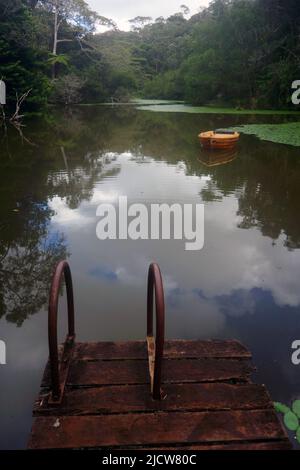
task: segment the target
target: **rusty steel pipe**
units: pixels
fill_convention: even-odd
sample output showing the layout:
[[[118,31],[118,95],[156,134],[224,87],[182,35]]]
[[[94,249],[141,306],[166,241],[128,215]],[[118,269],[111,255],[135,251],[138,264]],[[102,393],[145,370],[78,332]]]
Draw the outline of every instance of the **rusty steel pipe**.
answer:
[[[161,391],[161,385],[162,365],[164,344],[165,328],[165,312],[164,293],[161,272],[158,264],[152,263],[149,268],[148,274],[147,303],[147,338],[153,337],[153,295],[155,290],[156,323],[155,353],[154,364],[154,369],[152,389],[152,394],[154,399],[161,399],[162,396]]]
[[[62,276],[64,275],[67,294],[68,318],[68,333],[66,343],[73,343],[75,336],[74,309],[73,288],[71,272],[69,265],[66,261],[62,261],[57,264],[53,277],[50,292],[48,314],[48,329],[49,351],[49,355],[51,375],[52,395],[53,399],[59,399],[61,392],[59,366],[58,349],[57,328],[57,317],[59,293]]]

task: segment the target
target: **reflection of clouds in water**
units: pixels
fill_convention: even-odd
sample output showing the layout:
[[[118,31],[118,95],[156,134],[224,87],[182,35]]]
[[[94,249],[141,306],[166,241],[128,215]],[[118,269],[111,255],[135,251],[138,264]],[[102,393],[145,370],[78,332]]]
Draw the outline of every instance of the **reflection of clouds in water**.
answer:
[[[88,273],[91,277],[101,279],[110,282],[120,282],[127,285],[140,285],[142,278],[140,274],[133,274],[129,272],[126,268],[122,267],[118,267],[114,270],[103,265],[99,265],[99,266],[92,268]]]
[[[172,337],[193,338],[199,338],[218,337],[220,333],[224,328],[226,321],[226,316],[221,310],[217,302],[212,299],[206,299],[197,295],[191,290],[187,290],[176,288],[167,293],[166,298],[166,307],[168,318],[167,327]]]
[[[275,248],[270,239],[262,236],[260,231],[256,229],[247,230],[237,229],[239,218],[236,214],[238,207],[237,200],[232,196],[223,199],[222,204],[210,203],[205,209],[205,246],[198,259],[205,271],[205,275],[201,276],[201,288],[207,296],[213,296],[217,294],[230,295],[231,291],[238,289],[249,291],[254,288],[261,288],[270,291],[276,303],[281,306],[296,306],[300,304],[300,291],[298,287],[298,282],[300,271],[300,250],[288,251],[284,245],[284,236],[280,237]],[[194,270],[193,263],[193,259],[190,266]]]
[[[240,289],[234,290],[228,295],[220,296],[215,298],[221,310],[227,315],[233,317],[238,317],[249,314],[254,314],[256,307],[256,294],[263,294],[263,291],[260,289],[253,289],[250,291]]]
[[[248,267],[244,271],[242,276],[236,287],[248,289],[256,287],[262,287],[267,290],[271,291],[275,301],[278,305],[282,306],[286,305],[291,306],[296,306],[300,304],[299,276],[300,256],[300,251],[289,252],[283,247],[280,246],[272,253],[272,257],[261,251],[256,247],[250,247],[249,250],[245,250],[244,254],[245,264]]]
[[[163,275],[163,273],[162,272],[163,281],[165,296],[167,296],[169,292],[171,292],[178,289],[178,285],[176,281],[172,278],[174,277],[167,275],[169,274]]]
[[[238,215],[238,206],[237,193],[241,190],[229,191],[221,202],[205,202],[205,245],[202,251],[191,254],[172,241],[142,242],[119,241],[104,243],[96,239],[95,230],[97,221],[96,206],[103,201],[115,201],[119,195],[127,195],[131,203],[141,199],[148,203],[154,199],[164,201],[172,195],[172,200],[195,202],[202,202],[199,193],[210,182],[210,176],[186,176],[182,162],[172,165],[146,157],[147,165],[137,165],[131,152],[116,154],[112,152],[106,155],[108,161],[116,160],[121,169],[116,178],[112,178],[108,175],[96,183],[90,201],[83,201],[78,209],[72,210],[68,208],[65,200],[57,197],[49,201],[56,214],[52,221],[62,224],[68,233],[68,239],[75,242],[71,252],[84,253],[85,262],[81,255],[80,265],[88,264],[88,260],[93,260],[84,272],[107,281],[119,282],[125,285],[142,286],[145,282],[148,265],[154,258],[159,262],[164,280],[166,297],[175,304],[180,302],[184,291],[202,290],[202,298],[197,301],[206,301],[204,307],[216,297],[227,296],[233,300],[232,311],[234,315],[245,313],[253,308],[252,297],[248,293],[257,288],[270,292],[278,306],[296,306],[300,304],[300,291],[297,284],[300,272],[300,251],[289,252],[283,245],[283,239],[274,247],[269,237],[263,237],[258,227],[247,230],[238,228],[241,219]],[[234,291],[244,292],[240,309],[235,304]],[[98,273],[95,265],[95,252],[101,259]],[[86,243],[82,244],[82,230],[86,228]],[[90,265],[96,269],[95,273],[90,273]],[[173,291],[172,297],[168,294]]]
[[[103,265],[99,265],[89,270],[88,274],[92,277],[105,280],[109,282],[114,282],[118,281],[124,284],[135,286],[140,286],[144,281],[145,273],[147,268],[150,263],[145,262],[144,266],[136,266],[137,269],[133,273],[133,270],[129,271],[124,267],[120,266],[114,269],[110,267]],[[163,283],[164,287],[165,297],[169,297],[169,292],[172,296],[175,291],[179,290],[177,284],[171,276],[165,275],[163,278]]]
[[[177,288],[170,291],[166,297],[167,305],[174,309],[180,309],[187,304],[191,300],[191,296],[194,296],[200,304],[213,305],[219,309],[223,313],[227,316],[234,317],[240,317],[244,315],[253,314],[256,312],[257,303],[264,299],[273,302],[278,305],[271,291],[267,289],[256,288],[250,290],[240,289],[233,289],[229,294],[225,294],[208,298],[202,293],[204,292],[199,289],[190,290]],[[289,307],[297,307],[299,304],[289,305]]]
[[[122,267],[118,267],[116,270],[116,274],[120,282],[121,282],[128,285],[140,285],[143,278],[137,273],[135,274],[129,272],[126,268]]]
[[[90,270],[88,274],[93,277],[99,279],[103,279],[109,282],[114,282],[118,280],[118,278],[117,274],[113,271],[110,270],[104,266],[98,266]]]
[[[110,202],[112,203],[118,200],[119,195],[117,191],[106,191],[100,190],[97,188],[95,188],[90,203],[93,204],[99,204],[105,202]]]
[[[52,218],[52,222],[58,224],[62,225],[67,224],[74,224],[83,225],[92,220],[89,216],[79,209],[70,209],[66,201],[66,197],[62,198],[56,196],[49,200],[49,205],[50,209],[54,211],[54,215]]]
[[[214,201],[211,203],[205,203],[205,224],[212,224],[217,226],[217,230],[219,230],[219,234],[221,233],[228,236],[232,231],[236,231],[237,226],[240,221],[240,217],[237,216],[238,206],[238,201],[232,197],[223,197],[222,204]]]

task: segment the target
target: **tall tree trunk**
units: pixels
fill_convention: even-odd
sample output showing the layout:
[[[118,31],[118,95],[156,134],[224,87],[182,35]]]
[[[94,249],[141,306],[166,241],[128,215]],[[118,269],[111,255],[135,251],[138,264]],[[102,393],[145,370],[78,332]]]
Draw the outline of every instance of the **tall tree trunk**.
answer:
[[[53,50],[52,52],[56,57],[57,53],[58,33],[58,0],[57,0],[55,4],[54,19],[54,26],[53,45]],[[52,79],[55,79],[56,77],[56,64],[54,63],[52,67]]]

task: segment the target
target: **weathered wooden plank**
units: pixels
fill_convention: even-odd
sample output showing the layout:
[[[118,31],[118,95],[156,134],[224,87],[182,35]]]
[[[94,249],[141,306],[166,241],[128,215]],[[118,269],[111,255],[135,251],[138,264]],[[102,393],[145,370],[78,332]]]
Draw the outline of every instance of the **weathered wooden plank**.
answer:
[[[258,410],[254,411],[235,411],[180,413],[182,412],[143,414],[145,413],[92,416],[44,417],[35,418],[28,448],[57,448],[102,447],[137,445],[165,445],[188,443],[192,444],[243,441],[247,440],[260,441],[268,439],[285,439],[286,435],[274,411],[270,410]]]
[[[133,359],[147,359],[147,345],[145,340],[140,341],[114,342],[102,342],[77,343],[74,355],[74,359],[91,361],[96,360],[110,360]]]
[[[240,381],[248,381],[253,368],[247,361],[215,359],[202,359],[196,360],[183,359],[179,360],[165,360],[163,364],[162,383],[169,383],[207,382],[220,381],[227,381],[231,380]],[[142,384],[149,383],[149,379],[148,364],[146,360],[142,361],[126,360],[128,361],[101,361],[95,362],[81,361],[72,363],[69,372],[68,384],[76,386],[81,385],[90,385],[88,386],[103,385],[132,384]]]
[[[283,450],[290,450],[292,447],[291,443],[287,440],[283,440],[256,442],[249,442],[241,443],[237,442],[233,443],[213,444],[201,445],[174,446],[152,447],[126,447],[126,449],[135,450],[142,450],[146,451],[148,450],[157,451],[161,450],[168,451],[188,450],[207,451],[242,451],[253,450],[260,451]]]
[[[59,408],[47,406],[47,396],[42,396],[37,400],[34,410],[34,415],[80,415],[137,412],[172,411],[192,411],[243,409],[264,409],[273,407],[269,395],[264,386],[252,384],[244,384],[234,385],[222,383],[207,383],[203,384],[173,384],[164,386],[165,399],[160,401],[153,400],[150,391],[149,385],[115,386],[68,390]]]
[[[243,344],[236,340],[226,340],[222,341],[214,340],[199,341],[195,340],[171,340],[166,342],[164,352],[164,357],[175,358],[180,358],[178,357],[187,358],[231,358],[250,359],[252,356],[248,349]]]
[[[195,340],[166,340],[164,350],[164,358],[197,358],[201,357],[230,358],[251,358],[251,353],[239,341],[233,340],[218,341],[214,340],[199,341]],[[147,348],[146,341],[131,341],[129,342],[110,342],[88,343],[77,343],[76,349],[74,355],[74,359],[87,360],[94,360],[135,359],[147,359]]]

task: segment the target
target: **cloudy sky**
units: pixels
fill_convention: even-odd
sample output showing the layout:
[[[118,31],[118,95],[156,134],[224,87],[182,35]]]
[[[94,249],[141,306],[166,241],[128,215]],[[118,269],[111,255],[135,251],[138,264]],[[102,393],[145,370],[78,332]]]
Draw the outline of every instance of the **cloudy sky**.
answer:
[[[86,0],[92,9],[102,15],[111,18],[116,21],[120,29],[125,30],[131,29],[128,20],[136,16],[150,16],[154,18],[161,16],[169,16],[174,13],[180,11],[180,5],[185,4],[190,8],[192,14],[196,13],[201,6],[206,6],[209,2],[209,0],[162,0]]]

